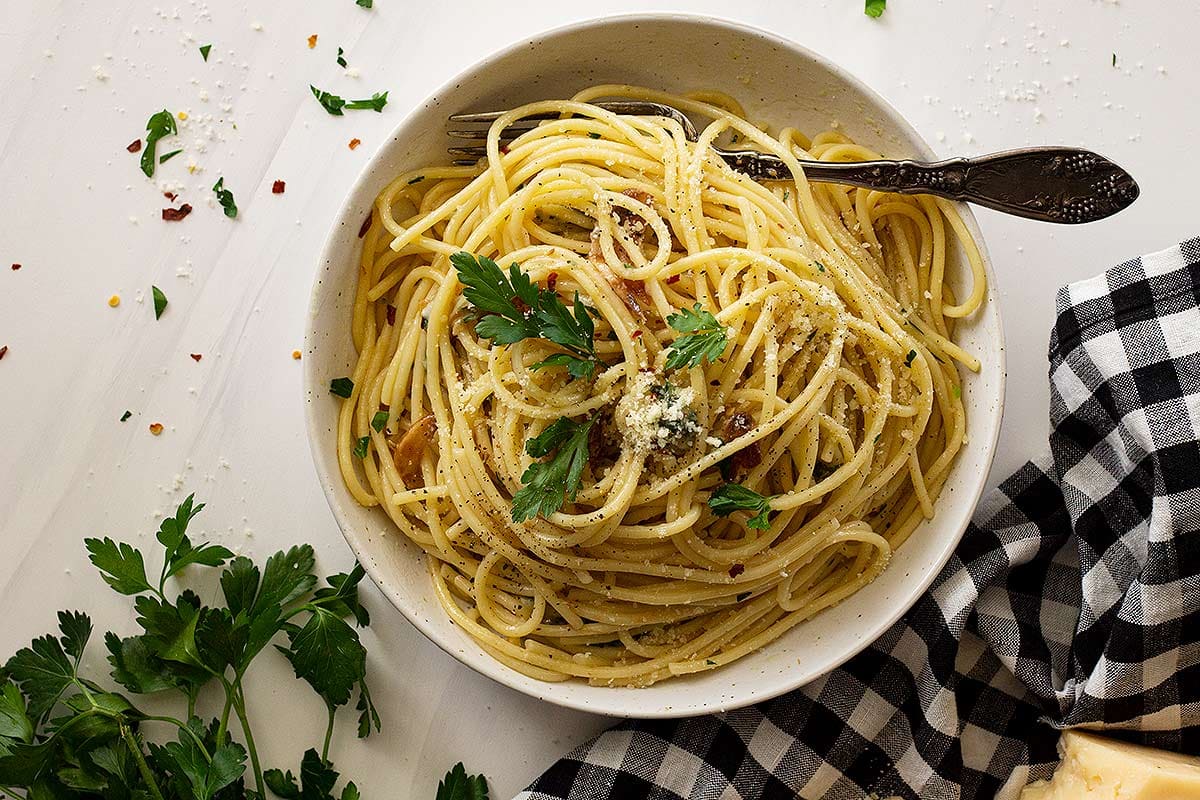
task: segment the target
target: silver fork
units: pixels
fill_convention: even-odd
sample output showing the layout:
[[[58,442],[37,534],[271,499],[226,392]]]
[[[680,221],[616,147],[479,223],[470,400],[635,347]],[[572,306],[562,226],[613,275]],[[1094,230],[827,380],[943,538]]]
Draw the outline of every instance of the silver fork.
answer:
[[[1000,152],[976,157],[927,162],[908,160],[880,160],[861,162],[800,161],[806,179],[904,194],[927,194],[958,201],[965,201],[1021,217],[1057,223],[1076,224],[1103,219],[1131,205],[1139,194],[1139,186],[1129,173],[1105,157],[1088,150],[1069,147],[1035,147]],[[733,151],[713,148],[734,169],[757,181],[790,180],[792,175],[783,161],[775,156],[748,150]],[[697,130],[689,118],[676,108],[659,103],[624,100],[593,103],[613,113],[632,116],[667,117],[680,123],[689,141],[697,140]],[[558,118],[556,113],[525,116],[500,132],[500,140],[505,143],[536,127],[542,120]],[[474,164],[487,153],[484,145],[449,146],[456,164]],[[452,114],[450,122],[462,124],[493,123],[507,111]],[[488,126],[448,130],[452,138],[479,141],[487,138]]]

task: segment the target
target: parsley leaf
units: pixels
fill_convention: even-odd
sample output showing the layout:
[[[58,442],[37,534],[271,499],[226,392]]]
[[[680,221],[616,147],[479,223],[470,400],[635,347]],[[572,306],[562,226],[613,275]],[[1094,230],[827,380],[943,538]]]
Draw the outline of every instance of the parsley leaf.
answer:
[[[770,501],[773,497],[764,496],[739,484],[723,484],[709,497],[708,505],[717,516],[727,516],[734,512],[743,510],[757,512],[746,523],[748,528],[765,530],[769,528]]]
[[[159,158],[158,163],[161,165],[182,152],[182,149],[177,149],[164,154]]]
[[[350,378],[344,377],[341,377],[331,380],[330,387],[330,392],[335,395],[344,398],[349,398],[352,394],[354,386],[354,382]]]
[[[367,99],[348,101],[341,97],[319,89],[314,86],[310,85],[310,89],[318,101],[329,114],[337,116],[343,116],[343,109],[356,110],[374,110],[380,113],[386,105],[388,92],[376,93]]]
[[[916,350],[910,350],[907,354],[905,359],[905,363],[906,367],[911,367],[912,364],[917,355]]]
[[[372,415],[371,426],[376,432],[383,432],[387,425],[389,420],[389,412],[381,410]]]
[[[177,134],[177,128],[174,116],[165,109],[152,115],[149,119],[146,126],[147,135],[140,162],[141,169],[147,177],[153,177],[157,162],[156,153],[156,146],[159,140],[167,136]]]
[[[570,309],[555,292],[533,285],[529,277],[514,264],[510,264],[508,275],[490,258],[459,252],[450,257],[464,286],[463,295],[480,317],[475,329],[478,335],[505,346],[529,338],[541,338],[563,347],[568,353],[555,354],[533,365],[534,369],[564,365],[572,378],[591,378],[600,362],[594,352],[594,325],[590,310],[576,293]]]
[[[698,301],[691,309],[682,309],[677,313],[669,315],[666,320],[670,327],[683,334],[672,342],[668,348],[668,355],[665,366],[669,369],[698,366],[706,359],[710,364],[723,356],[728,343],[728,332],[710,312],[702,309]]]
[[[368,456],[368,448],[370,440],[370,436],[363,436],[357,440],[354,448],[353,449],[353,453],[357,458],[364,459]]]
[[[164,293],[156,286],[151,286],[154,311],[156,320],[161,318],[164,311],[168,304],[168,301]]]
[[[322,106],[329,114],[337,116],[343,116],[342,108],[346,105],[346,101],[342,98],[325,91],[320,90],[310,84],[310,89],[315,97]]]
[[[59,612],[59,626],[63,637],[48,634],[33,640],[29,646],[18,651],[4,666],[4,670],[28,699],[28,716],[35,721],[42,719],[56,704],[66,688],[76,682],[76,674],[83,649],[92,630],[90,618],[78,612]]]
[[[207,62],[212,46],[211,44],[207,44],[199,47],[199,51],[201,54],[204,61]]]
[[[101,571],[103,580],[121,595],[134,595],[151,589],[146,576],[144,563],[142,554],[130,545],[125,543],[118,544],[106,536],[104,539],[88,538],[84,541],[91,563]]]
[[[354,100],[346,103],[345,108],[351,110],[373,110],[380,113],[387,103],[387,91],[380,93],[375,93],[368,99]]]
[[[874,18],[879,18],[884,12],[887,0],[865,0],[865,4],[864,13],[868,16]]]
[[[342,47],[338,47],[337,52],[336,63],[343,68],[347,67],[347,62],[344,56],[344,51]]]
[[[33,725],[28,716],[24,697],[16,685],[6,680],[0,687],[0,756],[5,755],[8,746],[15,742],[30,743],[33,737]]]
[[[364,8],[371,9],[373,6],[373,0],[356,0],[356,5]]]
[[[582,473],[589,457],[588,444],[589,432],[597,419],[593,417],[581,423],[577,423],[567,418],[561,418],[546,428],[543,432],[526,443],[526,452],[536,459],[557,451],[549,461],[531,463],[522,476],[523,487],[513,497],[512,518],[514,522],[522,522],[538,516],[548,517],[561,508],[565,501],[574,501],[582,478]]]
[[[291,647],[282,651],[292,663],[296,676],[303,679],[332,706],[339,706],[348,702],[354,687],[363,677],[365,670],[365,651],[356,632],[343,620],[333,612],[323,607],[313,607],[311,615],[303,627],[287,630]]]
[[[217,197],[218,201],[227,217],[236,218],[238,211],[232,192],[224,187],[223,180],[221,176],[212,188]]]
[[[460,761],[449,771],[439,783],[435,800],[489,800],[487,781],[483,775],[468,775],[463,765]]]

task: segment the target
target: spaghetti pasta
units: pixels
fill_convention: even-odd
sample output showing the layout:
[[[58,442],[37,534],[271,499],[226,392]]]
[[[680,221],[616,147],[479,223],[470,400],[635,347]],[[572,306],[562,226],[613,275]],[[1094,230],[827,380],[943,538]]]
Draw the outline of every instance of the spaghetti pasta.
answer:
[[[922,520],[930,517],[967,430],[957,365],[977,371],[979,361],[953,343],[955,323],[981,306],[987,289],[980,254],[951,203],[806,182],[799,159],[862,160],[877,156],[835,131],[808,138],[788,127],[771,136],[750,123],[734,99],[713,92],[684,97],[629,86],[597,86],[566,100],[531,103],[496,120],[487,139],[488,157],[475,166],[435,166],[400,174],[379,196],[365,234],[351,331],[359,357],[336,431],[344,483],[358,503],[380,506],[403,534],[427,553],[430,580],[446,612],[489,653],[511,668],[540,679],[637,686],[721,666],[749,654],[870,582]],[[460,252],[534,287],[510,299],[519,314],[484,325],[490,313],[467,299]],[[760,184],[731,170],[712,148],[731,140],[783,157],[794,179]],[[615,95],[667,103],[709,123],[692,142],[673,119],[614,115],[590,102]],[[564,485],[552,484],[550,506],[526,517],[513,503],[556,448],[563,454]],[[520,297],[574,311],[587,343],[564,351],[561,337],[534,330],[537,311]],[[549,111],[556,115],[502,147],[499,132],[522,116]],[[968,261],[961,298],[947,284],[952,240],[959,241]],[[506,325],[519,333],[488,334]]]

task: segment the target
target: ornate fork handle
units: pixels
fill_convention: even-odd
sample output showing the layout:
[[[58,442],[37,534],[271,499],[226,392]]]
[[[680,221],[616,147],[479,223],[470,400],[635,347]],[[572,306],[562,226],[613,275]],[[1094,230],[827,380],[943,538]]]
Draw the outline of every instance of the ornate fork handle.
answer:
[[[808,180],[837,183],[904,194],[926,194],[973,203],[1019,216],[1056,223],[1077,224],[1103,219],[1129,206],[1139,196],[1139,187],[1130,174],[1106,158],[1088,150],[1065,147],[1040,147],[1007,151],[974,158],[956,158],[938,162],[880,161],[840,163],[807,161],[801,162]],[[789,171],[779,158],[751,151],[723,152],[723,157],[733,168],[757,180],[791,179]]]

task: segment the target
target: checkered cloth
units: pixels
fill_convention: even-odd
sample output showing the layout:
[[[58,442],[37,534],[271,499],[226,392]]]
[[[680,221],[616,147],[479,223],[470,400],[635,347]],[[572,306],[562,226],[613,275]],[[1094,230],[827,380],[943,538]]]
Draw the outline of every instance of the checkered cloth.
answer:
[[[1070,726],[1104,727],[1117,736],[1172,750],[1200,751],[1200,237],[1060,290],[1049,350],[1052,430],[1047,455],[1024,466],[986,499],[952,559],[927,594],[880,639],[837,671],[777,700],[720,715],[682,720],[626,722],[576,749],[545,772],[519,800],[650,798],[706,800],[887,798],[1014,798],[1028,780],[1047,777],[1055,766],[1058,731]]]

